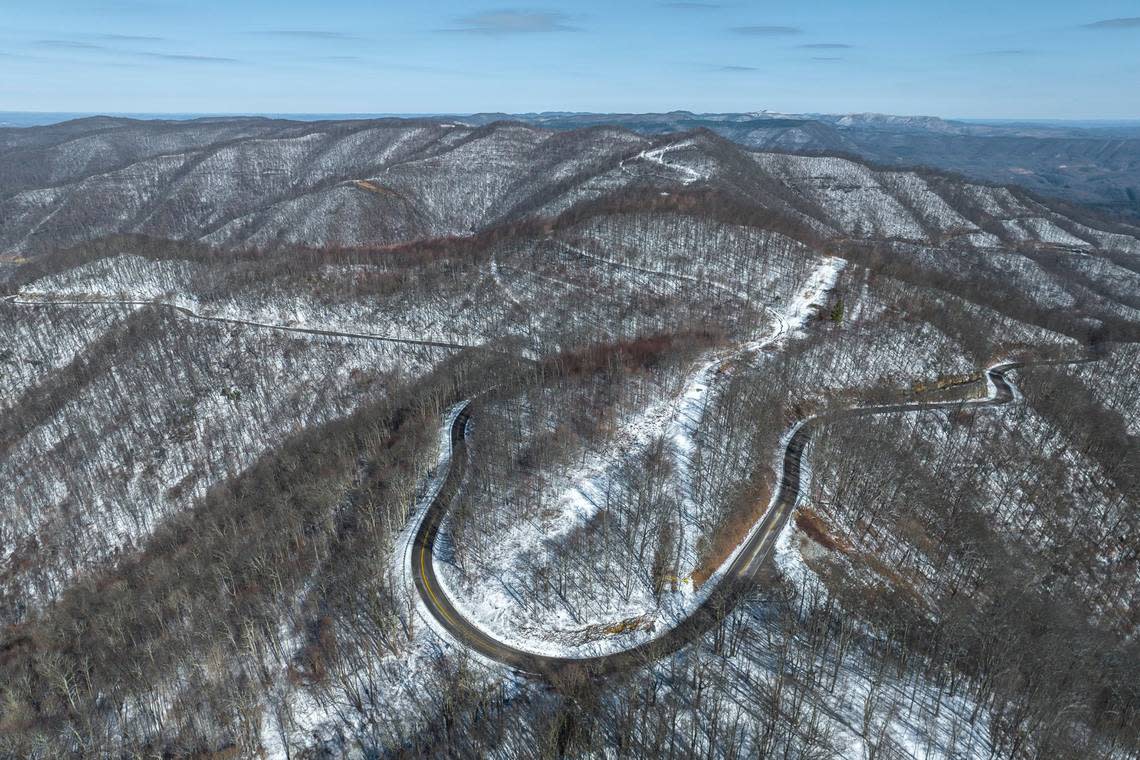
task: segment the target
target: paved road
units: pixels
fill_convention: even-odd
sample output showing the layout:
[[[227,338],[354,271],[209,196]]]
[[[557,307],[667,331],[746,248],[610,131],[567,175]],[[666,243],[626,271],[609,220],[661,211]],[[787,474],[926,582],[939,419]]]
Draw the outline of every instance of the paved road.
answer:
[[[433,549],[443,517],[463,481],[467,466],[466,433],[470,416],[470,404],[463,408],[452,424],[450,439],[452,450],[448,473],[435,499],[428,506],[412,541],[411,566],[414,584],[431,615],[455,639],[484,656],[515,669],[550,678],[569,668],[583,669],[590,674],[602,674],[643,665],[672,653],[716,626],[755,585],[757,576],[800,497],[803,453],[817,428],[835,420],[882,414],[914,412],[926,410],[1000,406],[1011,402],[1016,397],[1005,373],[1027,365],[1012,361],[985,370],[989,391],[987,398],[971,401],[890,404],[840,410],[811,417],[799,424],[786,443],[774,502],[741,551],[736,554],[709,596],[693,613],[658,638],[613,654],[581,658],[554,657],[528,652],[499,641],[459,614],[439,583],[434,564]],[[1075,363],[1092,360],[1036,361],[1033,365]]]
[[[880,414],[913,412],[924,410],[1003,405],[1015,399],[1004,373],[1027,364],[1011,362],[989,368],[985,373],[990,391],[987,398],[969,402],[907,403],[847,409],[819,414],[800,423],[786,443],[774,502],[744,546],[733,558],[716,587],[693,613],[658,638],[609,655],[580,658],[553,657],[525,651],[499,641],[462,616],[444,593],[435,573],[433,550],[440,524],[465,475],[467,463],[466,433],[470,415],[470,403],[462,409],[453,422],[450,438],[452,453],[445,481],[422,518],[413,539],[411,566],[415,587],[435,620],[460,642],[483,655],[523,672],[549,677],[571,668],[580,668],[595,675],[645,665],[675,651],[719,624],[741,598],[754,587],[755,579],[800,496],[803,453],[817,427],[835,420]],[[152,301],[99,301],[27,300],[10,295],[0,299],[22,305],[74,304],[79,305],[159,306],[198,320],[272,329],[303,334],[362,339],[448,349],[470,348],[459,344],[312,328],[294,327],[203,315],[184,307]],[[1032,366],[1090,362],[1096,359],[1033,361]]]

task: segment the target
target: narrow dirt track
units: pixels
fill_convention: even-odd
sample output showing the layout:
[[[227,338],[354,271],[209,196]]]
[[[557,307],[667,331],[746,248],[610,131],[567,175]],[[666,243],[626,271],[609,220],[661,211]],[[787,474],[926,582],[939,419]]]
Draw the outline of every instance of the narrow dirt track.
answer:
[[[36,306],[66,305],[132,307],[150,307],[168,310],[177,315],[200,321],[258,328],[306,335],[347,338],[382,342],[403,345],[456,350],[475,348],[478,346],[447,342],[395,337],[376,334],[348,332],[325,329],[283,325],[231,318],[205,315],[185,307],[159,301],[131,300],[82,300],[54,299],[31,300],[15,295],[9,295],[1,299],[15,305]]]

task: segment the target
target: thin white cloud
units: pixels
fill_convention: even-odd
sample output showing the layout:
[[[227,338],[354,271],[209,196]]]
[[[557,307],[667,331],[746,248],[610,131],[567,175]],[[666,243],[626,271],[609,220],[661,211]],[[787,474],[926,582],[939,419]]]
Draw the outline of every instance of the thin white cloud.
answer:
[[[1102,20],[1082,25],[1083,28],[1091,30],[1109,30],[1140,29],[1140,17],[1122,17]]]
[[[146,52],[138,54],[152,59],[171,61],[195,63],[239,63],[238,59],[228,57],[204,55],[192,54],[185,54],[150,52]]]
[[[559,12],[513,9],[504,9],[483,12],[463,17],[457,20],[457,26],[440,31],[487,35],[491,36],[504,35],[568,32],[581,31],[578,27],[572,25],[567,14]]]
[[[159,42],[166,41],[166,38],[160,36],[108,33],[101,34],[89,35],[94,39],[113,42]]]
[[[1017,57],[1031,55],[1032,51],[1025,49],[998,49],[994,50],[982,51],[977,55],[988,57]]]
[[[265,36],[312,40],[341,41],[358,40],[364,39],[356,35],[338,31],[310,29],[280,29],[255,32],[255,34]]]
[[[782,36],[790,36],[803,34],[804,30],[798,27],[779,25],[749,25],[732,27],[731,31],[737,34],[747,36],[767,37]]]
[[[109,51],[105,46],[92,43],[74,40],[45,39],[43,40],[38,40],[34,43],[40,47],[57,49],[74,50],[101,51]]]

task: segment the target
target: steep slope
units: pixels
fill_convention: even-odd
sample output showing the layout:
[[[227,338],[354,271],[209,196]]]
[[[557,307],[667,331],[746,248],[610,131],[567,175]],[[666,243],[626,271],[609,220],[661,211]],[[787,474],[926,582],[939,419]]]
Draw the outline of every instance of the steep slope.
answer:
[[[1140,215],[1140,131],[1136,123],[1111,124],[1017,123],[969,123],[932,117],[873,114],[822,115],[814,114],[797,116],[773,113],[697,114],[682,111],[663,114],[529,114],[518,117],[545,128],[573,129],[592,124],[617,124],[643,134],[658,135],[707,128],[748,148],[816,154],[843,154],[898,167],[923,166],[959,173],[978,181],[1014,184],[1047,196],[1097,206],[1135,221]],[[481,124],[495,116],[482,114],[468,119]]]
[[[1140,243],[1130,229],[1022,192],[932,173],[877,168],[852,159],[748,151],[706,129],[654,138],[604,126],[561,132],[501,121],[480,127],[396,121],[304,124],[241,119],[162,125],[103,119],[18,138],[46,153],[163,132],[133,159],[118,148],[51,169],[59,181],[3,191],[5,252],[17,258],[0,311],[0,639],[0,756],[617,756],[881,756],[1136,757],[1136,734],[1136,350],[1111,341],[1140,338]],[[469,470],[432,550],[449,594],[489,629],[545,645],[617,648],[684,612],[766,511],[776,480],[772,459],[798,423],[824,410],[901,400],[955,403],[984,391],[979,370],[1004,360],[1091,355],[1104,360],[1018,378],[1023,393],[991,419],[970,406],[821,431],[804,455],[806,504],[791,518],[757,584],[677,653],[599,681],[568,668],[539,685],[479,660],[434,625],[408,583],[415,519],[442,486],[452,422],[463,401],[473,402]]]
[[[155,123],[96,119],[77,135],[75,125],[31,129],[0,155],[0,249],[9,259],[110,234],[130,232],[244,249],[292,245],[385,245],[423,238],[469,234],[521,216],[555,215],[581,202],[598,202],[622,193],[703,189],[733,196],[743,203],[786,215],[825,236],[941,243],[950,240],[972,248],[1024,243],[1076,248],[1106,241],[1102,231],[1091,240],[1058,210],[1013,190],[974,185],[930,173],[877,170],[852,160],[749,152],[705,129],[653,139],[605,126],[561,132],[501,121],[477,128],[447,123],[400,121],[306,123],[237,119]]]

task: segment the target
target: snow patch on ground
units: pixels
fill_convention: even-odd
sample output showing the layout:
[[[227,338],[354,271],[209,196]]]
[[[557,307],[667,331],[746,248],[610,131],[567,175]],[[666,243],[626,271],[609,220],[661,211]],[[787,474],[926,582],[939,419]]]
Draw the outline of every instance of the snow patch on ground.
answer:
[[[642,151],[637,158],[657,164],[665,168],[679,172],[682,176],[682,184],[687,185],[708,179],[710,175],[708,171],[702,171],[683,163],[667,161],[665,156],[669,153],[696,146],[691,140]]]
[[[550,503],[558,505],[550,519],[516,525],[497,548],[498,577],[469,578],[454,565],[437,561],[437,575],[453,604],[467,618],[497,639],[522,650],[554,656],[592,656],[620,651],[656,637],[690,615],[716,586],[724,567],[697,591],[687,577],[678,578],[677,591],[665,591],[657,601],[647,589],[635,590],[625,602],[601,600],[589,620],[577,619],[565,608],[537,620],[529,617],[513,589],[523,586],[521,577],[534,572],[534,557],[552,557],[559,543],[578,533],[603,509],[610,481],[620,463],[643,452],[653,441],[664,438],[674,462],[674,487],[681,497],[680,567],[685,576],[691,575],[698,562],[696,546],[701,534],[695,515],[697,507],[692,497],[691,464],[697,446],[696,435],[721,368],[733,360],[770,347],[780,346],[804,329],[808,321],[826,300],[846,262],[837,258],[827,258],[812,272],[803,288],[782,308],[771,311],[777,326],[768,336],[745,342],[733,350],[704,358],[687,379],[677,397],[647,406],[623,431],[612,449],[589,458],[565,477]],[[583,642],[566,635],[588,627],[607,627],[633,618],[650,622],[612,635]],[[446,518],[442,531],[448,531]]]
[[[921,675],[911,673],[900,675],[894,670],[877,668],[859,650],[842,661],[835,686],[826,693],[822,708],[832,716],[833,741],[840,749],[840,757],[872,757],[888,746],[903,753],[902,757],[920,758],[939,757],[982,758],[990,756],[989,714],[965,694],[949,695],[937,692]],[[800,598],[817,600],[817,604],[827,598],[827,590],[821,579],[805,561],[803,552],[811,552],[817,546],[801,532],[793,520],[788,520],[775,543],[772,557],[781,576],[796,588]],[[795,507],[802,503],[804,494],[810,493],[813,474],[811,466],[812,444],[805,451],[801,476],[801,496]],[[771,672],[761,672],[760,678],[772,678]],[[990,396],[997,391],[989,381]]]
[[[288,709],[283,711],[271,703],[263,709],[262,738],[263,748],[269,758],[291,757],[290,752],[310,745],[313,738],[330,739],[346,722],[366,724],[369,710],[383,710],[392,715],[431,717],[424,712],[425,688],[439,667],[439,654],[454,651],[459,645],[433,618],[416,591],[410,569],[413,539],[429,506],[435,499],[446,478],[452,456],[450,434],[454,421],[467,402],[460,402],[450,407],[443,416],[437,439],[437,458],[418,487],[416,501],[407,524],[393,542],[395,547],[387,572],[394,578],[398,578],[408,606],[402,614],[409,616],[408,627],[413,634],[399,654],[389,652],[363,661],[360,670],[342,681],[368,684],[367,694],[372,704],[362,713],[353,698],[360,699],[359,689],[350,697],[341,687],[344,683],[332,683],[309,689],[288,689],[282,681],[280,698]],[[487,684],[507,679],[509,689],[517,688],[504,667],[463,649],[470,656],[470,663],[479,666],[472,671],[474,676]],[[283,713],[289,717],[280,721],[276,716]]]

